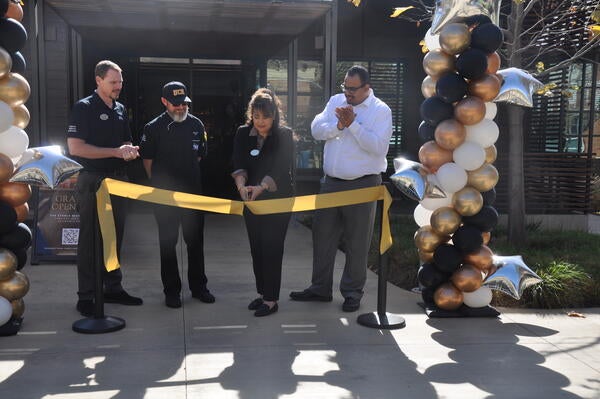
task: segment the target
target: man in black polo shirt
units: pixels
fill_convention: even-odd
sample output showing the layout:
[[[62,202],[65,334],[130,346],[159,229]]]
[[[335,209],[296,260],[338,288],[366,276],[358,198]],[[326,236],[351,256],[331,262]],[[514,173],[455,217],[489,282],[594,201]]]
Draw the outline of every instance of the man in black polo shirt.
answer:
[[[77,263],[78,275],[78,300],[76,308],[83,316],[92,316],[94,311],[93,301],[95,288],[94,265],[95,246],[94,235],[96,201],[95,192],[104,178],[127,180],[125,163],[138,157],[138,147],[131,145],[132,140],[127,113],[123,105],[116,101],[121,91],[123,82],[121,68],[113,62],[105,60],[99,62],[95,68],[96,91],[90,96],[80,100],[73,107],[70,118],[67,135],[67,142],[70,155],[83,166],[77,181],[77,189],[78,208],[80,215],[80,226]],[[121,286],[122,276],[121,269],[110,272],[104,271],[104,302],[128,305],[142,305],[142,299],[131,296]],[[125,219],[124,198],[111,196],[116,230],[117,252],[119,255],[123,236]],[[99,229],[96,229],[96,237],[100,237]]]
[[[167,110],[147,124],[144,128],[140,146],[140,152],[146,172],[153,187],[195,194],[202,194],[200,161],[206,154],[206,138],[204,126],[199,119],[188,113],[188,105],[191,101],[187,94],[187,89],[182,83],[173,81],[163,87],[161,101]],[[156,205],[155,212],[159,233],[161,268],[161,275],[167,307],[178,308],[182,306],[181,297],[182,285],[177,264],[176,246],[181,225],[188,256],[188,283],[193,297],[207,303],[212,303],[216,300],[207,288],[207,279],[205,273],[203,242],[204,216],[202,212],[183,208]]]

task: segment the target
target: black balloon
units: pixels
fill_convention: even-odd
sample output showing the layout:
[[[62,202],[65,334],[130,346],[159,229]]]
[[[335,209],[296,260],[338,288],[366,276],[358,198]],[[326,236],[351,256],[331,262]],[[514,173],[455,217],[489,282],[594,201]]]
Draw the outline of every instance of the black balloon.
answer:
[[[476,25],[480,25],[485,24],[492,23],[492,21],[488,16],[481,14],[480,15],[476,15],[465,18],[463,22],[467,25],[469,26]]]
[[[432,288],[434,289],[444,282],[448,280],[448,275],[439,271],[435,264],[429,263],[424,263],[419,269],[417,277],[419,282],[423,287],[428,288]]]
[[[454,114],[454,107],[450,104],[445,102],[440,98],[436,96],[433,96],[423,101],[420,107],[421,118],[429,124],[434,126],[438,124],[443,120],[452,118]]]
[[[17,215],[15,209],[7,203],[0,201],[0,234],[4,234],[9,232],[15,228],[17,221]]]
[[[4,48],[7,52],[12,53],[19,51],[24,47],[27,39],[27,34],[25,28],[21,24],[21,23],[11,18],[0,18],[0,46]]]
[[[435,126],[433,126],[424,121],[422,121],[418,129],[418,133],[420,140],[424,143],[435,139]]]
[[[426,305],[434,305],[434,294],[435,290],[430,288],[423,288],[421,292],[422,298],[423,300]]]
[[[456,62],[456,68],[460,75],[468,79],[477,79],[485,75],[487,67],[487,54],[481,50],[473,48],[470,48],[459,55]]]
[[[450,274],[454,272],[460,265],[462,263],[463,255],[460,250],[453,245],[449,244],[441,244],[435,249],[433,258],[436,266],[441,272]]]
[[[22,74],[25,72],[26,66],[26,62],[23,56],[20,52],[16,52],[11,54],[12,61],[12,65],[11,72]]]
[[[21,270],[25,265],[27,261],[27,250],[23,248],[19,248],[21,249],[12,250],[12,252],[16,255],[18,263],[17,264],[17,270]]]
[[[483,232],[488,232],[494,229],[498,223],[498,213],[494,207],[490,206],[484,206],[477,214],[470,216],[463,216],[462,219],[465,225],[473,226],[477,228]]]
[[[448,73],[439,78],[436,84],[436,91],[437,95],[444,101],[448,103],[456,102],[460,100],[464,97],[467,92],[468,86],[467,82],[459,75],[455,73]]]
[[[471,47],[481,50],[488,54],[495,52],[502,44],[503,40],[503,34],[499,27],[493,24],[485,24],[477,26],[472,32],[471,37]]]
[[[31,245],[32,237],[31,231],[27,225],[23,223],[19,223],[14,229],[7,233],[0,236],[0,246],[11,250],[24,249],[28,248]]]
[[[490,205],[490,206],[494,205],[496,198],[496,191],[494,187],[490,190],[485,192],[482,192],[481,194],[483,198],[483,206]]]
[[[8,9],[9,5],[9,0],[0,0],[0,17],[3,17],[6,13]]]
[[[452,237],[452,241],[455,247],[459,249],[463,254],[467,254],[475,252],[480,248],[483,243],[483,239],[481,233],[479,229],[473,226],[464,225],[459,227]]]

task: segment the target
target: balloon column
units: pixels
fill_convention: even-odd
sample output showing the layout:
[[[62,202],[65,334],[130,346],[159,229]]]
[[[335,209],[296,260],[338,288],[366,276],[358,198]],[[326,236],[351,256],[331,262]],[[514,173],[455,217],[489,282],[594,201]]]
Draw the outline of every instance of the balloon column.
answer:
[[[427,76],[422,83],[422,93],[425,98],[420,108],[422,122],[417,132],[423,143],[418,154],[421,166],[412,165],[412,169],[396,167],[396,173],[390,178],[405,194],[418,185],[413,180],[419,180],[422,188],[420,196],[410,196],[420,201],[414,211],[415,221],[420,227],[413,237],[422,263],[418,273],[423,298],[428,307],[448,312],[456,311],[456,315],[486,315],[473,309],[491,309],[494,316],[498,313],[488,306],[493,297],[485,279],[492,279],[497,267],[491,250],[488,246],[492,232],[498,221],[498,213],[493,207],[496,195],[495,187],[499,179],[498,171],[493,165],[497,155],[495,143],[499,136],[499,128],[493,120],[497,110],[493,101],[501,91],[503,77],[498,73],[500,58],[496,51],[503,42],[502,32],[486,14],[476,15],[469,14],[447,21],[436,16],[438,36],[429,31],[425,41],[429,49],[422,62]],[[493,279],[492,288],[506,287],[507,279]],[[420,174],[408,178],[407,171],[419,169]],[[438,0],[436,12],[449,12],[439,5],[445,2]],[[527,284],[536,282],[529,268]],[[406,160],[397,159],[395,166],[406,165]],[[511,286],[524,286],[514,281]],[[437,192],[431,189],[432,184],[438,188]],[[519,273],[509,273],[516,279]],[[503,289],[508,293],[517,290]]]
[[[9,0],[0,0],[0,61],[0,335],[12,335],[18,333],[25,308],[23,298],[30,288],[27,276],[20,271],[27,262],[27,250],[31,243],[32,237],[30,229],[24,222],[28,217],[29,209],[27,202],[31,195],[31,184],[53,188],[62,181],[80,169],[80,165],[65,157],[53,146],[28,149],[29,139],[25,130],[31,117],[25,105],[30,95],[30,87],[26,79],[21,75],[26,67],[25,61],[20,52],[27,39],[26,31],[20,22],[23,16],[23,10],[19,1]]]

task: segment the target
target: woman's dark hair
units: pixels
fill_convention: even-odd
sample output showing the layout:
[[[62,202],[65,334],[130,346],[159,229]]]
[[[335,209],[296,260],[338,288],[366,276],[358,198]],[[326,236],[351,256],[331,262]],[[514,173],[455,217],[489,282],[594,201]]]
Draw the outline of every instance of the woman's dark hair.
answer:
[[[252,117],[253,112],[257,111],[261,112],[264,116],[273,118],[273,130],[277,130],[280,126],[284,126],[285,124],[281,109],[281,102],[271,89],[264,88],[259,88],[252,96],[250,101],[249,101],[246,113],[246,124],[249,126],[253,126]]]

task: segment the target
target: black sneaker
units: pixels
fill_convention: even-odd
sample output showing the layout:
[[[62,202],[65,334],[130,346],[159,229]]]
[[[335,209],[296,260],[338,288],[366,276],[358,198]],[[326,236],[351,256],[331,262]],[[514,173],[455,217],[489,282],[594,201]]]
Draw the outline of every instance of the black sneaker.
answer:
[[[94,314],[94,304],[93,300],[83,299],[79,299],[76,305],[76,307],[77,311],[83,316],[88,317],[92,317]]]
[[[104,303],[112,303],[130,306],[138,306],[143,304],[143,300],[138,297],[134,297],[128,294],[126,291],[122,290],[122,291],[114,293],[104,293]]]
[[[208,291],[203,291],[199,292],[192,292],[192,297],[198,299],[203,302],[206,303],[214,303],[215,301],[215,297]]]
[[[332,296],[325,296],[319,295],[314,293],[308,289],[301,291],[294,291],[290,293],[290,299],[297,301],[310,301],[331,302],[332,300]]]
[[[248,308],[250,310],[257,310],[263,303],[263,298],[261,297],[255,299],[249,303]]]
[[[353,298],[351,297],[346,297],[342,306],[342,310],[345,312],[353,312],[358,310],[360,306],[360,299]]]
[[[180,308],[182,307],[182,303],[180,295],[166,295],[165,298],[165,305],[170,308]]]
[[[266,303],[262,303],[257,309],[254,314],[255,317],[263,317],[274,313],[278,311],[278,304],[276,303],[271,307],[269,307]]]

